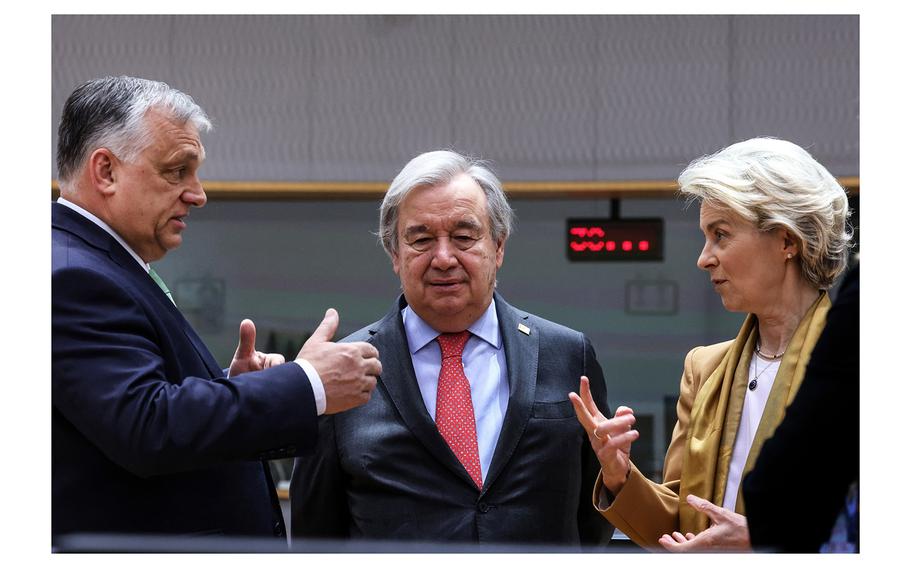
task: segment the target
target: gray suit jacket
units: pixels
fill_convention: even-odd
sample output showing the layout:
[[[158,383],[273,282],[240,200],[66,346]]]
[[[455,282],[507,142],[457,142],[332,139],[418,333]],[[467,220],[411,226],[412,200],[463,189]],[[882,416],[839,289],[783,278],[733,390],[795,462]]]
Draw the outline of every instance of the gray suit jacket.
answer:
[[[345,341],[368,341],[378,348],[384,371],[369,403],[353,410],[321,418],[319,441],[315,454],[296,460],[291,485],[291,530],[295,538],[339,538],[396,539],[577,544],[606,544],[613,530],[590,503],[590,488],[600,468],[583,429],[577,421],[567,394],[578,389],[580,375],[589,376],[594,397],[601,410],[608,412],[604,377],[590,343],[583,334],[510,307],[498,293],[495,298],[506,357],[510,394],[504,422],[488,474],[480,491],[439,433],[421,398],[400,313],[406,304],[402,296],[383,319],[349,336]],[[519,323],[530,328],[530,335],[518,330]]]

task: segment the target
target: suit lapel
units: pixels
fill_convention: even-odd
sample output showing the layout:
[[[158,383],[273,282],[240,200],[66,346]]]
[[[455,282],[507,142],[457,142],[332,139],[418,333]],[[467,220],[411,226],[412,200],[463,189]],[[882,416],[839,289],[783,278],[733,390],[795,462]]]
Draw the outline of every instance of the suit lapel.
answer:
[[[379,350],[383,371],[379,380],[405,424],[418,441],[438,460],[473,487],[475,483],[439,433],[435,422],[426,409],[417,381],[400,312],[407,305],[401,296],[393,307],[377,325],[369,330],[371,337],[370,342]]]
[[[223,371],[180,311],[161,289],[120,243],[100,227],[76,212],[63,205],[52,203],[52,225],[60,229],[75,235],[93,247],[106,252],[112,261],[122,268],[144,295],[155,300],[163,312],[169,313],[179,326],[213,377],[223,377]]]
[[[517,311],[496,292],[495,299],[498,319],[505,351],[510,393],[508,406],[489,471],[484,481],[484,492],[488,489],[503,470],[514,452],[531,415],[536,390],[539,347],[539,330],[530,326],[528,314]],[[519,330],[519,323],[531,331],[527,334]]]

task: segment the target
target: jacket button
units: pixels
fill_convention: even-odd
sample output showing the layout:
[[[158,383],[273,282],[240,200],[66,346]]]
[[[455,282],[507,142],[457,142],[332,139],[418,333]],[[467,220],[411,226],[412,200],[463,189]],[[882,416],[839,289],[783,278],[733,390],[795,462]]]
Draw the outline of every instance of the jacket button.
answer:
[[[490,507],[486,502],[479,502],[477,508],[480,513],[486,513],[489,511]]]

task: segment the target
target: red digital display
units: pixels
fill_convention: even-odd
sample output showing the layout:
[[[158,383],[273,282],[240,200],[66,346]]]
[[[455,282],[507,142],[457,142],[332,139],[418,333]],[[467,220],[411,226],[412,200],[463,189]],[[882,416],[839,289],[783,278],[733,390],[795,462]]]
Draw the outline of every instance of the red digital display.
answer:
[[[663,261],[663,220],[659,218],[639,219],[598,219],[569,219],[567,223],[567,253],[570,261]]]

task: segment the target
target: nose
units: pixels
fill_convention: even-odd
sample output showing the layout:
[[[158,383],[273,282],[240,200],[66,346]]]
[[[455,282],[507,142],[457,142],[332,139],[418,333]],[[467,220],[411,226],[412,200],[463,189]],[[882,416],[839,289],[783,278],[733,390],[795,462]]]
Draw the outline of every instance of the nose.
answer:
[[[195,175],[182,195],[183,200],[193,206],[198,207],[203,207],[207,202],[207,197],[200,180]]]
[[[437,239],[431,262],[431,266],[439,270],[447,270],[452,268],[458,264],[458,260],[455,254],[455,248],[450,238],[446,237],[441,237]]]
[[[709,270],[717,265],[716,257],[710,249],[710,243],[706,242],[697,260],[697,266],[703,270]]]

